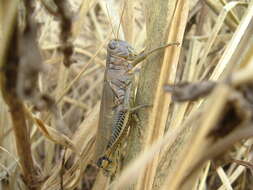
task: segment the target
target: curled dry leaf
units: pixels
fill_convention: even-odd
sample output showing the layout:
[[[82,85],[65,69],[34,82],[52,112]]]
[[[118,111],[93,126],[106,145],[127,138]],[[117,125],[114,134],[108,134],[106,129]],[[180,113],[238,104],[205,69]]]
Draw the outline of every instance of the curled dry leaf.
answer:
[[[72,150],[76,153],[79,154],[78,152],[79,152],[76,148],[71,140],[65,135],[61,133],[55,129],[44,124],[43,121],[37,118],[34,118],[36,123],[39,128],[43,133],[45,136],[51,140],[56,143],[64,146],[71,149]]]
[[[200,82],[193,83],[185,82],[174,85],[165,85],[164,87],[165,91],[172,93],[172,97],[173,101],[181,102],[186,101],[192,101],[205,96],[209,94],[212,91],[216,84],[216,82],[210,81],[202,81]]]
[[[61,133],[57,130],[47,125],[40,119],[35,116],[30,112],[27,109],[26,112],[29,116],[34,122],[36,125],[44,135],[47,138],[52,141],[65,147],[70,149],[77,154],[80,155],[79,151],[77,149],[71,139],[65,135]]]
[[[193,175],[207,160],[213,160],[217,163],[222,164],[223,160],[227,155],[227,153],[234,144],[243,139],[247,139],[253,136],[252,130],[253,116],[253,100],[252,102],[253,91],[251,87],[252,85],[251,83],[247,83],[235,87],[227,85],[230,90],[223,110],[220,114],[215,126],[211,129],[207,135],[207,139],[211,140],[209,143],[209,149],[204,152],[201,156],[196,159],[196,163],[192,165],[192,168],[190,168],[189,173],[184,177],[182,181],[182,185],[186,185],[185,184],[186,179]],[[206,81],[202,82],[194,83],[184,83],[179,85],[169,86],[164,87],[167,91],[172,92],[172,96],[174,100],[179,102],[193,100],[197,98],[205,96],[211,93],[211,92],[218,83]]]

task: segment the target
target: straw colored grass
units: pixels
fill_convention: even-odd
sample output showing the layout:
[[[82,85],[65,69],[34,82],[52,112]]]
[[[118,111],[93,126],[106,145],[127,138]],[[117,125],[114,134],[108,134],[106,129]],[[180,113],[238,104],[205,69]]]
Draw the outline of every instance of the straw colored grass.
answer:
[[[115,0],[100,1],[94,0],[83,0],[63,1],[67,8],[66,17],[71,20],[71,32],[67,31],[67,43],[62,38],[61,23],[62,19],[46,10],[45,5],[51,7],[53,1],[45,1],[44,7],[40,0],[35,2],[33,15],[29,15],[39,24],[36,39],[41,57],[43,68],[40,72],[35,89],[42,94],[50,95],[55,101],[55,105],[48,109],[36,110],[35,102],[21,97],[6,88],[6,82],[11,82],[12,76],[6,76],[5,69],[14,43],[9,42],[14,30],[16,14],[21,14],[22,8],[16,9],[17,3],[5,0],[0,3],[0,77],[1,81],[0,112],[0,190],[4,189],[79,190],[125,189],[138,190],[181,190],[185,189],[204,190],[241,190],[253,188],[252,177],[252,122],[253,112],[250,98],[253,92],[245,89],[251,89],[253,80],[253,0],[232,1],[228,0],[123,0],[119,1]],[[122,168],[113,178],[106,176],[96,165],[94,158],[98,129],[99,113],[106,57],[106,45],[111,38],[117,38],[128,41],[137,52],[148,50],[173,42],[179,42],[180,46],[171,46],[153,53],[136,68],[136,105],[147,104],[151,106],[137,111],[138,122],[132,122],[124,145]],[[180,84],[184,82],[194,82],[203,80],[210,80],[218,82],[210,94],[196,101],[174,102],[170,93],[164,90],[165,84]],[[223,134],[215,134],[214,131],[223,129],[219,121],[224,120],[226,109],[233,104],[237,108],[237,113],[245,119],[235,129]],[[73,53],[70,58],[71,66],[66,68],[63,63],[67,56],[63,52],[70,43],[73,47]],[[226,122],[233,121],[233,117],[226,117]]]

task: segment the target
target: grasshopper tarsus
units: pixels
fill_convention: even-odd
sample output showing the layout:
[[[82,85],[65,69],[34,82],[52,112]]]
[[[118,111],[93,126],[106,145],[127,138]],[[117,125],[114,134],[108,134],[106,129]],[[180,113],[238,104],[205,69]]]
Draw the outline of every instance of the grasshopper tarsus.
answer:
[[[99,158],[97,162],[97,166],[100,168],[103,168],[103,163],[104,161],[108,161],[108,163],[112,163],[112,159],[111,161],[108,157],[105,156],[103,156]]]

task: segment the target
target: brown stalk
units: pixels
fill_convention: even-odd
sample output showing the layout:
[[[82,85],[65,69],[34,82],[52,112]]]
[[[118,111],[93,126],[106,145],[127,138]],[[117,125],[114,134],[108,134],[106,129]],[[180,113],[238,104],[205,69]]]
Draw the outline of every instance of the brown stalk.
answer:
[[[193,186],[196,181],[197,174],[191,178],[184,180],[183,176],[187,173],[192,166],[205,156],[206,150],[210,148],[209,139],[206,138],[208,133],[214,127],[218,120],[222,112],[225,105],[226,105],[227,99],[231,92],[227,86],[223,84],[219,84],[213,92],[208,102],[204,105],[203,116],[200,118],[201,120],[198,131],[192,140],[190,145],[183,148],[184,156],[178,159],[178,164],[176,168],[176,172],[169,174],[165,181],[167,181],[162,189],[166,189],[168,186],[173,189],[185,188],[187,189]],[[215,69],[210,78],[213,79],[221,79],[224,83],[235,70],[237,65],[240,61],[242,55],[248,55],[244,54],[245,48],[247,51],[247,47],[242,44],[245,40],[249,41],[249,34],[251,34],[252,26],[251,28],[252,19],[253,13],[252,15],[253,4],[251,3],[245,15],[237,29],[228,45]],[[212,151],[214,155],[220,151]],[[212,156],[208,155],[209,159],[211,159],[213,155]],[[231,141],[227,141],[227,143],[231,143]],[[180,186],[180,185],[184,184],[184,187]],[[201,168],[202,164],[198,167]],[[226,145],[224,142],[224,146]]]
[[[41,2],[49,13],[57,17],[60,21],[60,38],[62,45],[61,50],[64,56],[63,63],[66,67],[69,67],[71,64],[71,58],[73,51],[73,46],[70,39],[72,35],[71,33],[72,27],[72,21],[70,16],[69,15],[67,7],[66,2],[61,0],[54,0],[50,3],[53,5],[50,5],[47,1],[41,0]]]
[[[18,46],[17,23],[17,5],[16,1],[12,1],[7,3],[7,1],[3,1],[1,6],[5,5],[8,11],[4,12],[5,19],[2,19],[6,22],[1,24],[5,25],[5,29],[3,32],[3,37],[4,41],[1,45],[0,53],[1,57],[0,64],[1,70],[0,74],[0,78],[1,90],[3,98],[5,102],[9,108],[13,126],[14,136],[15,134],[16,147],[20,163],[22,168],[22,172],[23,178],[29,189],[37,189],[36,187],[38,179],[37,171],[34,164],[31,151],[31,146],[29,133],[27,124],[26,123],[26,119],[23,102],[19,98],[16,92],[16,87],[18,74],[19,62],[19,58],[17,54],[18,50]]]

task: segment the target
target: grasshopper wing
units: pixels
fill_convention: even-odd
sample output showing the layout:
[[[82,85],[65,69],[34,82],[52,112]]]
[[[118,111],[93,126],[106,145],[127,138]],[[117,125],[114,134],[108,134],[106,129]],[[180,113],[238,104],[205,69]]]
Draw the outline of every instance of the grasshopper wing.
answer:
[[[112,89],[107,81],[105,77],[103,88],[102,99],[100,107],[99,124],[96,138],[95,147],[95,151],[94,160],[97,161],[99,157],[100,157],[105,153],[106,149],[106,147],[110,138],[112,132],[112,128],[114,111],[114,101],[115,95]],[[107,72],[106,71],[105,75],[106,77]]]

